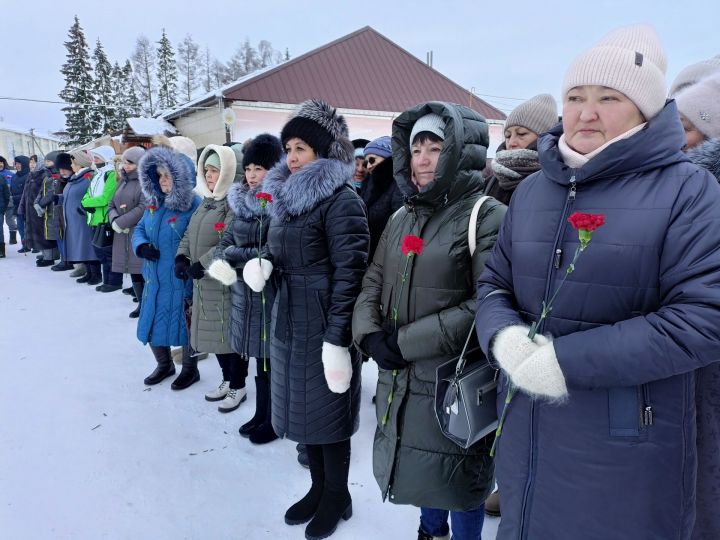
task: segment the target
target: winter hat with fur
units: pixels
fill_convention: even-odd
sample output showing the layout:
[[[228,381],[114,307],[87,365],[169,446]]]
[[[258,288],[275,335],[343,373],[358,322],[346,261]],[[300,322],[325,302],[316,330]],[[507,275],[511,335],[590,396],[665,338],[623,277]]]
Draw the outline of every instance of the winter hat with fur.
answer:
[[[343,116],[337,114],[336,109],[322,100],[311,99],[300,104],[283,128],[281,134],[281,139],[283,147],[291,139],[297,137],[312,147],[320,157],[325,158],[337,159],[350,163],[354,158],[353,146],[349,139],[349,133],[347,124]]]
[[[282,147],[279,139],[272,135],[265,133],[257,136],[248,146],[243,156],[243,169],[251,164],[258,165],[269,171],[279,160],[282,154]]]
[[[385,158],[390,158],[392,155],[391,138],[388,136],[383,136],[374,140],[367,145],[364,149],[363,155],[366,156],[372,154]]]
[[[433,113],[429,113],[419,118],[415,123],[411,131],[410,139],[409,140],[411,146],[417,134],[427,131],[434,134],[438,137],[443,140],[445,139],[444,131],[445,125],[444,121],[440,115]]]
[[[505,125],[505,129],[516,126],[520,126],[528,129],[538,135],[548,130],[558,123],[558,119],[557,106],[554,98],[549,94],[540,94],[526,101],[514,109],[507,118]]]
[[[715,138],[720,137],[720,72],[684,89],[675,98],[678,110],[684,116],[701,132],[708,138]]]
[[[71,152],[70,153],[74,162],[82,169],[90,166],[92,162],[92,159],[87,151],[79,149]]]
[[[674,80],[670,88],[669,96],[673,97],[684,89],[697,83],[701,80],[707,77],[720,72],[720,54],[713,57],[688,66],[681,70]]]
[[[641,25],[618,28],[612,31],[592,47],[577,57],[573,62],[567,72],[562,87],[562,96],[565,97],[570,89],[585,85],[599,85],[614,89],[624,94],[635,104],[647,120],[653,119],[664,106],[666,98],[665,76],[667,65],[667,58],[658,36],[652,27]]]
[[[145,152],[145,148],[138,146],[133,146],[124,151],[122,155],[122,160],[127,162],[133,164],[137,165]]]
[[[364,157],[364,149],[366,145],[370,143],[370,140],[360,138],[358,139],[354,139],[351,141],[353,145],[354,151],[354,155],[355,159]]]
[[[72,157],[69,153],[61,152],[57,157],[55,161],[55,165],[57,169],[62,169],[70,171],[72,170]]]

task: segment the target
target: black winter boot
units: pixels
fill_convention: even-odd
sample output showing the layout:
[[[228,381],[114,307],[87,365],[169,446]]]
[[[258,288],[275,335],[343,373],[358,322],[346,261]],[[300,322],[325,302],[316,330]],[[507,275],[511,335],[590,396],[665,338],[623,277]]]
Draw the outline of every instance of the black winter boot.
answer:
[[[157,384],[166,378],[175,374],[175,368],[170,355],[170,351],[169,347],[150,347],[157,362],[157,366],[153,372],[143,380],[146,385],[153,385]]]
[[[87,266],[87,272],[86,277],[90,276],[86,282],[87,284],[92,286],[102,284],[102,279],[101,266],[98,264],[91,264]],[[82,282],[79,279],[78,282]]]
[[[136,309],[132,311],[129,315],[130,318],[139,318],[141,307],[142,298],[144,287],[144,282],[133,282],[132,287],[134,291],[135,296],[139,299]]]
[[[201,379],[197,367],[197,357],[190,356],[189,346],[183,346],[183,356],[181,373],[173,382],[170,387],[174,390],[182,390],[187,388]]]
[[[6,257],[5,248],[5,243],[0,243],[0,258],[4,258]]]
[[[10,239],[9,243],[10,245],[14,245],[17,244],[17,231],[10,231]]]
[[[239,434],[243,437],[249,437],[252,432],[261,425],[267,413],[267,400],[262,398],[261,393],[267,393],[268,386],[266,381],[263,381],[260,376],[255,376],[256,388],[256,410],[254,416],[247,422],[240,427]]]
[[[273,428],[272,423],[272,418],[271,395],[268,376],[270,372],[266,372],[266,378],[256,377],[258,401],[257,402],[258,410],[262,410],[264,416],[261,420],[260,424],[250,432],[249,437],[250,442],[254,444],[266,444],[277,439],[278,437]]]
[[[288,509],[285,514],[285,522],[289,525],[293,525],[305,523],[313,518],[319,506],[323,493],[323,488],[325,480],[325,470],[323,460],[323,455],[322,446],[318,445],[307,445],[307,449],[309,460],[311,477],[312,483],[309,491],[303,498]]]
[[[341,518],[346,521],[352,517],[352,501],[348,489],[348,480],[350,456],[350,439],[338,443],[322,445],[325,478],[321,499],[315,514],[305,530],[305,536],[307,540],[319,540],[329,537],[334,533]],[[308,444],[308,450],[312,447]]]

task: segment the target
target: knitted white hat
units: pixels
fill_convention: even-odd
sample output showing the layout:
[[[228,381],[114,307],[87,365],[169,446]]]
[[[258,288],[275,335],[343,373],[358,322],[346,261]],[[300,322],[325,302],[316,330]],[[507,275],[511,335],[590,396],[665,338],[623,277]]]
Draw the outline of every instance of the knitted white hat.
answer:
[[[539,135],[548,130],[558,123],[558,119],[557,106],[554,98],[549,94],[540,94],[526,101],[514,109],[507,118],[505,125],[505,129],[515,126],[521,126]]]
[[[562,96],[565,97],[568,91],[575,87],[586,85],[598,85],[612,88],[626,95],[638,108],[647,120],[651,119],[664,107],[666,96],[665,75],[667,67],[667,59],[657,34],[652,27],[643,25],[618,28],[609,33],[595,45],[577,57],[573,62],[567,72],[562,87]]]
[[[445,123],[440,115],[433,113],[429,113],[419,118],[415,123],[412,128],[409,142],[411,146],[417,134],[426,131],[434,134],[444,141],[445,137],[444,133]]]
[[[674,80],[669,91],[669,96],[672,97],[687,87],[696,84],[701,80],[715,73],[720,73],[720,55],[713,57],[688,66],[681,70]]]
[[[720,72],[682,90],[675,98],[679,112],[684,116],[701,132],[708,138],[715,138],[720,137]]]
[[[179,153],[183,154],[190,158],[195,167],[197,163],[197,148],[194,142],[190,138],[182,136],[174,136],[169,138],[172,148]]]

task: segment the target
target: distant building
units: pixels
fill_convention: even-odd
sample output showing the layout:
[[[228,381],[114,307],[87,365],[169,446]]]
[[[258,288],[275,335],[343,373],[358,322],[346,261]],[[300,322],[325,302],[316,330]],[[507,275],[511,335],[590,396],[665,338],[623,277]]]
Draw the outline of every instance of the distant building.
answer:
[[[241,142],[262,132],[279,133],[289,114],[298,103],[310,98],[320,98],[337,107],[347,120],[351,138],[371,139],[390,134],[392,121],[403,111],[419,103],[433,100],[454,102],[470,107],[484,116],[490,125],[490,141],[489,156],[494,155],[494,150],[502,141],[505,114],[454,82],[368,26],[330,43],[281,64],[252,73],[226,86],[161,115],[174,124],[180,133],[194,140],[199,148],[211,143],[220,144],[231,140]]]
[[[17,155],[23,155],[30,156],[36,153],[41,161],[48,152],[59,149],[62,145],[61,139],[52,135],[35,131],[31,129],[24,129],[1,122],[0,123],[0,155],[6,158],[10,164]]]

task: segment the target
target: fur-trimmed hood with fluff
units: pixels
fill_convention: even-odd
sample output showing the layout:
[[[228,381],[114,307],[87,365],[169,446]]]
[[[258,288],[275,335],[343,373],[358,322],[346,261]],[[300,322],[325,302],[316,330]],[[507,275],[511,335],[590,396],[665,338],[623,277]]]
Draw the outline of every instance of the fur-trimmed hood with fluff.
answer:
[[[720,181],[720,138],[715,138],[706,141],[688,152],[687,156],[693,163],[706,169]]]
[[[263,191],[272,195],[274,201],[268,205],[270,215],[272,219],[281,221],[288,217],[296,217],[306,213],[315,208],[318,204],[332,196],[341,186],[347,185],[354,190],[352,179],[355,167],[354,162],[346,162],[335,159],[326,159],[322,158],[311,162],[296,172],[292,174],[284,159],[268,172],[263,183]]]
[[[224,199],[228,193],[229,189],[235,180],[237,164],[236,153],[229,147],[210,144],[204,148],[198,160],[198,166],[195,192],[204,198],[211,198],[217,201]],[[220,175],[213,191],[208,188],[205,176],[205,163],[211,152],[218,154],[220,161]]]
[[[155,147],[146,152],[140,161],[138,169],[140,182],[143,193],[149,205],[154,204],[158,206],[165,204],[171,209],[180,212],[188,210],[193,205],[195,181],[195,169],[191,160],[186,156],[164,147]],[[167,196],[161,191],[159,183],[158,166],[165,167],[173,178],[173,187],[171,193]]]
[[[260,205],[260,201],[256,197],[257,193],[266,191],[262,184],[252,189],[246,182],[240,183],[235,182],[229,189],[227,195],[228,203],[234,215],[245,220],[251,220],[260,216],[263,211]]]

